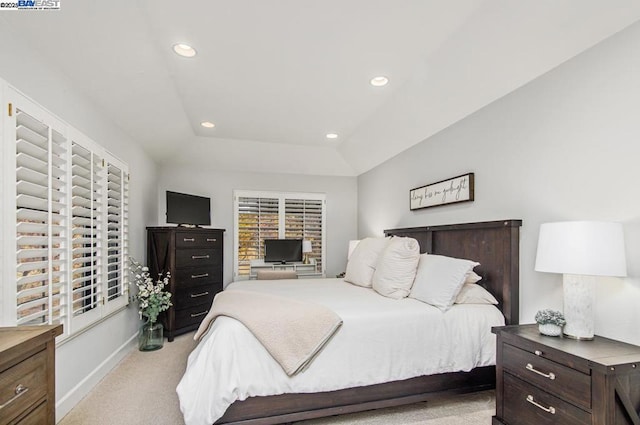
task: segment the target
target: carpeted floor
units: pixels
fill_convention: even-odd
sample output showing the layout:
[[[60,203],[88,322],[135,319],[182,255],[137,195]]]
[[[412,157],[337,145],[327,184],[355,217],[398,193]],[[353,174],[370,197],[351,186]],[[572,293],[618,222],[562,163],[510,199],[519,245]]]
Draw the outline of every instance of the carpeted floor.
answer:
[[[148,425],[184,425],[175,389],[185,369],[187,357],[195,345],[191,333],[177,337],[174,342],[165,344],[161,350],[150,352],[133,351],[108,375],[70,412],[61,420],[60,425]],[[395,424],[420,425],[478,425],[491,423],[491,417],[495,411],[495,402],[493,390],[473,394],[456,396],[426,403],[419,403],[412,405],[306,421],[297,423],[296,425],[391,425]]]

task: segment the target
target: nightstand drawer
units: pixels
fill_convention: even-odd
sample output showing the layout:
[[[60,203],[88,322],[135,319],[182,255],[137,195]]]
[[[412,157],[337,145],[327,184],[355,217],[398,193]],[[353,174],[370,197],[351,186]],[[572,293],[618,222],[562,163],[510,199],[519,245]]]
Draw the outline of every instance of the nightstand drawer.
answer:
[[[182,290],[175,296],[174,304],[176,309],[183,309],[192,306],[202,304],[211,304],[215,295],[222,290],[222,284],[217,284],[213,285],[197,286]]]
[[[587,412],[509,374],[504,373],[504,409],[503,420],[510,425],[583,425],[591,423],[591,415]]]
[[[0,413],[0,418],[13,418],[40,400],[45,398],[47,394],[47,375],[46,352],[44,350],[3,371],[0,375]]]
[[[212,248],[222,248],[222,234],[218,235],[213,233],[180,232],[176,232],[175,238],[175,243],[177,248],[207,247]]]
[[[194,267],[207,265],[212,266],[219,266],[221,257],[218,249],[205,249],[203,248],[195,249],[182,249],[176,250],[176,268],[187,267]]]
[[[16,425],[41,425],[47,423],[47,407],[46,403],[42,403],[32,411],[25,417],[20,420]]]
[[[532,353],[504,343],[503,366],[505,370],[518,377],[539,387],[543,390],[560,397],[565,400],[587,409],[591,409],[591,377],[575,370]]]

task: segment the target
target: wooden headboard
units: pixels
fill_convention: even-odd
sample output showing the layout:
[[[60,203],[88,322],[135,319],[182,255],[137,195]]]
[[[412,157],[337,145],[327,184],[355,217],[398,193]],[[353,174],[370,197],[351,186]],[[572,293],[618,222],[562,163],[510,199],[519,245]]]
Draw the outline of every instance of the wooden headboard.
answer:
[[[479,283],[495,296],[504,315],[507,324],[518,324],[519,318],[519,228],[522,224],[522,220],[497,221],[393,229],[385,230],[385,236],[399,236],[416,238],[420,245],[421,253],[428,253],[468,259],[479,262],[480,266],[473,269],[483,278]]]

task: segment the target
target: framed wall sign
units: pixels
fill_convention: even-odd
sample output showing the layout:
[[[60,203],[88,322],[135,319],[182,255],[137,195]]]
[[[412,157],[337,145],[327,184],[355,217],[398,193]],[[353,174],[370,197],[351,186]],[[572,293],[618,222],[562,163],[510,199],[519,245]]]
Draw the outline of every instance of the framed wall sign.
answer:
[[[414,210],[444,205],[456,203],[474,201],[474,173],[468,173],[466,174],[423,186],[410,190],[410,210]]]

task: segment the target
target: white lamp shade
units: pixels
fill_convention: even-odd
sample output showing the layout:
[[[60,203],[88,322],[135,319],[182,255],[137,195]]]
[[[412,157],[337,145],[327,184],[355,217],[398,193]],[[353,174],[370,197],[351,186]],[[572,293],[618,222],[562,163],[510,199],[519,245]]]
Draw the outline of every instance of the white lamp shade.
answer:
[[[348,260],[349,260],[353,252],[357,246],[359,244],[360,240],[351,240],[349,241],[348,252]]]
[[[618,223],[590,221],[569,221],[542,224],[540,228],[535,268],[536,271],[568,274],[602,276],[614,276],[621,277],[626,276],[626,260],[622,225]]]
[[[302,252],[304,253],[308,253],[312,252],[312,245],[311,241],[307,240],[303,240],[302,245]]]

